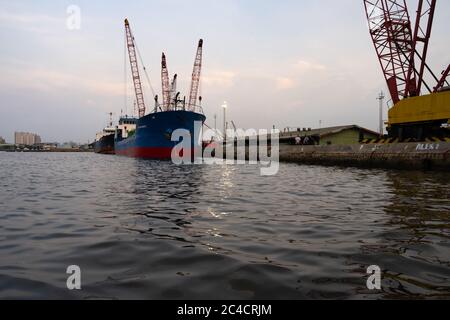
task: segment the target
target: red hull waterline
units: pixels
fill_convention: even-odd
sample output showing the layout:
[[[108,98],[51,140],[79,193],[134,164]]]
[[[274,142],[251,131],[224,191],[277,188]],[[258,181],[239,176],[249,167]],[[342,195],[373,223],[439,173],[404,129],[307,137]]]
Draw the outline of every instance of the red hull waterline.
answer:
[[[165,160],[171,160],[172,156],[172,147],[134,147],[121,150],[116,150],[116,155],[126,156],[130,157],[146,159]],[[194,150],[187,150],[188,154],[190,151],[192,158],[194,155]],[[184,154],[184,150],[181,150],[179,154],[181,158]]]

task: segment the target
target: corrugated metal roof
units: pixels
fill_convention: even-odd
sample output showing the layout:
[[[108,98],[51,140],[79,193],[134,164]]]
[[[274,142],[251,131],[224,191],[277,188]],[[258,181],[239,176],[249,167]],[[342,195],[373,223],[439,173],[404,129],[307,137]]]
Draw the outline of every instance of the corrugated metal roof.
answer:
[[[354,129],[360,130],[371,134],[378,135],[379,133],[373,131],[366,128],[361,127],[357,125],[347,125],[343,126],[339,126],[329,127],[317,129],[313,129],[305,131],[299,131],[281,132],[281,137],[294,137],[299,135],[302,136],[315,136],[319,135],[321,137],[327,136],[332,134],[336,134],[345,130]]]

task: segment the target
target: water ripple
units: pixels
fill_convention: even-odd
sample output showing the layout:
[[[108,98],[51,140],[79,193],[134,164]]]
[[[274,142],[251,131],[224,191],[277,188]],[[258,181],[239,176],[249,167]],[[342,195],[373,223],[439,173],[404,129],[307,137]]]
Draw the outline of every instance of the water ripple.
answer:
[[[0,297],[18,299],[114,299],[118,298],[157,299],[208,299],[223,298],[274,299],[439,298],[450,299],[450,174],[352,169],[281,164],[279,175],[272,177],[261,177],[256,166],[175,166],[170,163],[91,154],[0,153]],[[67,266],[74,264],[81,266],[83,291],[71,292],[65,288]],[[374,263],[383,270],[382,290],[373,292],[366,288],[366,268]]]

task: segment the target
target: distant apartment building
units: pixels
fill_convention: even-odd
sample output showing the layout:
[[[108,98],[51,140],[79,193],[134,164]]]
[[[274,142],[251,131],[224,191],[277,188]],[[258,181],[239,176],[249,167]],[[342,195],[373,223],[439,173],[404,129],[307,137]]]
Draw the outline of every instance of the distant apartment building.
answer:
[[[0,136],[0,146],[2,144],[6,144],[6,142],[4,138]]]
[[[34,145],[39,144],[41,143],[41,139],[39,135],[31,133],[23,132],[15,132],[15,144],[18,145]]]

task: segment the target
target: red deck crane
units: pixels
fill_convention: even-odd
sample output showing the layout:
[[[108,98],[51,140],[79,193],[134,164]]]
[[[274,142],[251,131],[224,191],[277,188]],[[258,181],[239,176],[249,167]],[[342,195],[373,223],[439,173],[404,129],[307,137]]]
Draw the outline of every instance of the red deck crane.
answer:
[[[197,102],[199,87],[201,73],[202,61],[203,41],[201,38],[199,41],[195,59],[193,71],[192,75],[192,79],[190,91],[190,94],[188,102],[188,110],[192,111],[194,110],[197,103]],[[198,98],[201,100],[201,97]]]
[[[135,89],[136,101],[138,108],[139,118],[144,117],[146,109],[142,87],[137,59],[135,43],[128,20],[129,19],[125,19],[125,25],[126,39],[130,62],[134,87]]]
[[[163,101],[162,103],[164,111],[169,111],[170,109],[170,91],[169,77],[166,59],[166,57],[164,53],[162,53],[162,58],[161,67],[162,65],[161,71],[162,91],[162,95]]]

